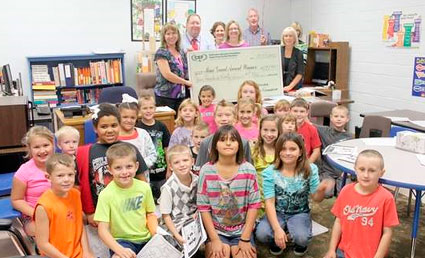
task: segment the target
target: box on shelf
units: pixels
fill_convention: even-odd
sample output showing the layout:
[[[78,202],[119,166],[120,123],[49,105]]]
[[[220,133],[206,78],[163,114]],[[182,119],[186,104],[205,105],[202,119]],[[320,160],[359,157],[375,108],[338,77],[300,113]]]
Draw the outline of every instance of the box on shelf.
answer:
[[[396,147],[405,150],[417,153],[424,154],[425,154],[425,133],[421,133],[406,131],[402,131],[397,133],[396,138]]]

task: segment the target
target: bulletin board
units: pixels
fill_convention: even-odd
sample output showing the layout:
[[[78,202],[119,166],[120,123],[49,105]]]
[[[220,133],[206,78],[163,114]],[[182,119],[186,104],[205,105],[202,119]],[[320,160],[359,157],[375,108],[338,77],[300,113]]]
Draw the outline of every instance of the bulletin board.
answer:
[[[160,33],[163,23],[163,16],[164,0],[130,0],[131,6],[131,41],[148,41],[150,36],[153,36],[158,42],[160,39]]]

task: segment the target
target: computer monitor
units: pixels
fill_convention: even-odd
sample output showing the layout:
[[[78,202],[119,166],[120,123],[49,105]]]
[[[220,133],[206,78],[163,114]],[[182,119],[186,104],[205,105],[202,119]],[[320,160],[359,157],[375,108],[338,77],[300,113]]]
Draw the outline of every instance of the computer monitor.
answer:
[[[3,91],[5,95],[13,95],[12,91],[13,85],[13,81],[10,69],[10,65],[8,64],[7,64],[3,66],[2,71],[2,75],[3,79],[4,87]]]

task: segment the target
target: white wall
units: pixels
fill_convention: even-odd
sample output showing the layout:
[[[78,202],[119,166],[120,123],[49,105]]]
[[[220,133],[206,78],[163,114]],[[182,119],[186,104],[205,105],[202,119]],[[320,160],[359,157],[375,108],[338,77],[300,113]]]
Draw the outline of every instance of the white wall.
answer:
[[[136,51],[141,50],[141,42],[131,42],[130,11],[130,1],[102,0],[73,0],[65,1],[43,0],[27,1],[5,1],[0,9],[0,15],[2,23],[0,27],[0,65],[10,63],[13,78],[17,78],[18,72],[22,72],[24,91],[28,96],[30,91],[28,66],[26,56],[34,56],[80,54],[87,54],[97,49],[121,50],[125,51],[126,84],[135,87]],[[262,3],[267,2],[264,9],[265,25],[274,37],[278,37],[284,25],[288,24],[290,11],[289,6],[291,0],[214,0],[197,0],[197,12],[202,16],[203,30],[208,31],[215,21],[220,20],[226,22],[232,19],[238,20],[242,26],[246,26],[246,15],[249,8],[254,7],[263,12]]]
[[[425,99],[411,96],[414,56],[423,56],[425,44],[425,40],[423,32],[424,22],[422,25],[420,49],[394,49],[385,47],[381,39],[383,16],[397,10],[421,14],[424,19],[425,11],[425,2],[421,0],[402,1],[394,0],[381,1],[375,0],[342,1],[334,0],[291,0],[291,20],[298,20],[304,27],[305,35],[311,30],[323,33],[329,33],[333,41],[348,41],[351,49],[350,57],[349,78],[350,96],[355,102],[351,107],[352,122],[350,127],[351,131],[355,125],[361,125],[362,121],[358,114],[365,112],[381,111],[406,108],[406,109],[425,110]]]

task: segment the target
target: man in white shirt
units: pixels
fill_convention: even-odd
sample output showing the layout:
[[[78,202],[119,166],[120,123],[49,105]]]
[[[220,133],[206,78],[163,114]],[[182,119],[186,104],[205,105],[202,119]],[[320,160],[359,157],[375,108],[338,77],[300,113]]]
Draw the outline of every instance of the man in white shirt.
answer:
[[[271,43],[271,38],[270,33],[264,30],[264,28],[260,28],[258,23],[259,21],[259,15],[257,10],[251,7],[248,11],[248,15],[247,19],[249,27],[243,31],[243,39],[250,44],[248,45],[251,46],[270,45]]]
[[[186,33],[182,37],[182,47],[185,52],[190,51],[203,50],[207,50],[216,49],[215,45],[211,38],[201,33],[201,17],[197,14],[190,14],[187,19],[186,26]]]

